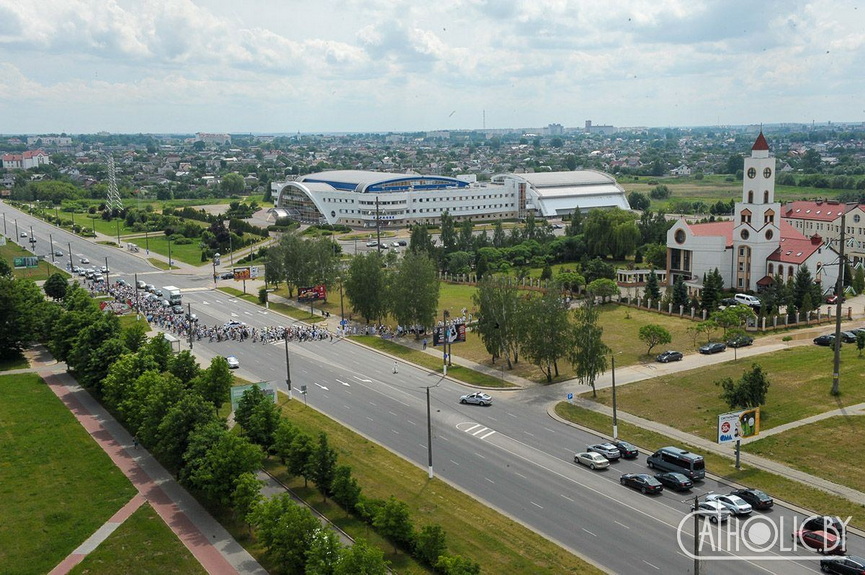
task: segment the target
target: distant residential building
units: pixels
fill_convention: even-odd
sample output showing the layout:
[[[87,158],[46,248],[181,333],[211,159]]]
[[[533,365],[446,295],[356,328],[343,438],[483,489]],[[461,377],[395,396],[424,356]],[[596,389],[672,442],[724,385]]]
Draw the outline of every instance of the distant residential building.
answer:
[[[560,136],[564,134],[564,125],[556,123],[552,123],[547,126],[547,134],[551,136]]]
[[[618,130],[615,126],[609,125],[593,125],[592,120],[585,120],[585,133],[596,134],[615,134]]]
[[[196,142],[201,141],[208,145],[231,145],[231,137],[229,134],[221,133],[197,133],[193,141]]]
[[[805,235],[820,235],[825,243],[837,247],[840,240],[842,214],[846,214],[845,223],[845,253],[852,265],[865,265],[865,205],[854,203],[843,204],[835,200],[800,200],[783,204],[781,212],[781,219]]]
[[[43,145],[46,146],[70,146],[72,143],[72,138],[63,136],[27,136],[27,146]]]
[[[4,154],[2,157],[2,167],[6,169],[29,169],[44,165],[50,164],[50,159],[47,153],[40,149],[33,151],[26,151],[20,154]]]
[[[692,172],[691,168],[683,164],[671,170],[670,172],[672,176],[689,176]]]

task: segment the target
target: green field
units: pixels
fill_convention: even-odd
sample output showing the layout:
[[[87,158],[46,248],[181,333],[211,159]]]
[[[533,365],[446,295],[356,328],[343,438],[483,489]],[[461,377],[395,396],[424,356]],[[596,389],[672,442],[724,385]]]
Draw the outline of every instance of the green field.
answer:
[[[730,361],[617,387],[617,409],[648,419],[666,423],[684,431],[711,440],[716,438],[717,415],[730,410],[720,397],[720,388],[714,384],[727,376],[736,380],[755,363],[761,366],[770,382],[766,403],[761,409],[761,429],[767,429],[842,407],[848,407],[865,401],[865,389],[860,384],[865,373],[865,358],[860,358],[854,346],[843,346],[841,355],[840,388],[842,393],[838,398],[830,395],[832,380],[832,350],[817,346],[798,346],[744,360]],[[611,405],[611,389],[599,390],[597,401]]]
[[[5,398],[0,405],[0,442],[3,446],[3,455],[0,461],[0,518],[0,563],[5,574],[47,573],[77,547],[134,496],[135,488],[36,374],[0,376]]]
[[[36,268],[13,269],[13,276],[17,278],[26,278],[35,281],[42,281],[46,279],[54,273],[61,273],[65,278],[71,276],[62,268],[68,260],[62,257],[59,266],[52,265],[49,258],[39,262]],[[12,269],[15,257],[30,257],[34,254],[28,251],[16,244],[12,242],[10,238],[6,245],[0,246],[0,258],[4,259]],[[65,246],[61,246],[65,252]]]

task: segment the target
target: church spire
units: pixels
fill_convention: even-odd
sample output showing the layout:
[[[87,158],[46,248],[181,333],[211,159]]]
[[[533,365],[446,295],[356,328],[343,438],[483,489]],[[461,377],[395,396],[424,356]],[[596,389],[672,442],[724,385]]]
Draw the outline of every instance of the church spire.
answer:
[[[769,147],[767,142],[761,130],[755,142],[752,147],[752,151],[769,151]]]

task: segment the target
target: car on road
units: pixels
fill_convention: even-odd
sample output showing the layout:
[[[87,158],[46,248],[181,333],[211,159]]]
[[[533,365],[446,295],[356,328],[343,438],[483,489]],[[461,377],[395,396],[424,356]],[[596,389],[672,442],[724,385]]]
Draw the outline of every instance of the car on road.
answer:
[[[752,512],[752,506],[740,497],[734,495],[710,494],[704,498],[708,501],[715,501],[719,503],[729,510],[732,514],[737,516],[748,515]]]
[[[693,481],[681,473],[673,472],[665,472],[656,474],[653,476],[665,486],[677,491],[685,491],[690,490],[693,486]]]
[[[590,452],[575,453],[574,460],[575,462],[589,467],[594,470],[608,468],[610,465],[610,461],[598,453]]]
[[[837,304],[838,302],[838,296],[833,294],[830,295],[825,298],[825,302],[828,304]],[[846,297],[843,295],[840,296],[841,303],[844,303],[846,301]]]
[[[633,459],[638,457],[639,453],[638,449],[633,445],[626,441],[618,440],[614,440],[609,443],[615,446],[618,450],[622,458],[627,459]]]
[[[611,462],[617,461],[621,456],[619,449],[611,443],[607,442],[603,443],[587,445],[586,451],[600,454]]]
[[[820,568],[822,572],[838,575],[865,575],[865,558],[857,556],[850,555],[843,557],[829,557],[821,559],[820,564]]]
[[[245,326],[246,324],[243,322],[236,320],[230,320],[222,325],[224,329],[228,329]]]
[[[749,346],[753,343],[753,338],[747,335],[739,335],[727,341],[726,345],[731,348],[738,348],[742,347]]]
[[[234,279],[234,273],[235,272],[231,271],[230,272],[226,272],[222,273],[219,277],[221,279]]]
[[[90,262],[88,258],[84,257],[80,258],[80,263],[83,264],[88,265]]]
[[[391,247],[396,248],[400,247],[400,245],[398,241],[394,241],[393,243],[392,241]]]
[[[173,305],[171,309],[172,309],[172,313],[176,314],[180,314],[184,313],[184,310],[182,305]]]
[[[64,254],[65,253],[60,250],[55,250],[53,254],[57,257],[63,257]]]
[[[491,405],[492,401],[492,397],[486,393],[480,392],[477,392],[469,394],[463,395],[460,398],[460,404],[472,404],[476,405],[485,406]]]
[[[699,352],[702,354],[712,354],[722,352],[726,350],[726,344],[722,342],[713,342],[704,345],[699,348]]]
[[[639,490],[644,494],[652,493],[654,494],[663,492],[663,486],[660,481],[647,474],[623,474],[620,478],[620,483],[624,486],[632,487]]]
[[[403,247],[407,246],[407,241],[405,240],[398,240],[397,242],[398,246]]]
[[[88,270],[87,269],[82,267],[83,268],[79,268],[78,272],[77,272],[80,277],[85,277]]]
[[[139,289],[145,289],[147,284],[143,281],[142,280],[138,280],[136,283],[136,287]]]
[[[804,520],[799,530],[816,531],[826,531],[834,534],[844,536],[846,531],[844,522],[838,516],[811,516]]]
[[[734,490],[729,494],[737,496],[749,503],[753,509],[760,510],[770,509],[774,504],[773,499],[764,492],[757,489],[746,488]]]
[[[842,555],[846,554],[843,539],[835,534],[823,531],[798,530],[793,533],[793,539],[795,543],[824,554],[838,555]]]
[[[109,267],[104,265],[100,267],[100,271],[104,274],[109,273],[110,269],[109,271]]]
[[[683,356],[681,352],[673,350],[668,350],[663,352],[656,357],[656,361],[663,363],[667,363],[673,361],[678,361],[682,360]]]
[[[24,231],[23,231],[21,232],[20,233],[20,237],[24,238],[28,237],[28,233]]]
[[[377,241],[368,241],[367,243],[366,241],[366,246],[371,248],[374,247],[378,247],[378,245],[379,245]]]
[[[813,343],[820,346],[834,346],[835,338],[835,334],[823,334],[813,339]]]
[[[78,274],[80,270],[79,266],[75,265],[73,265],[71,269],[72,273],[74,274]]]
[[[239,368],[239,360],[234,356],[226,356],[226,360],[230,369],[235,369]]]
[[[700,501],[696,507],[692,506],[691,511],[703,518],[708,518],[712,523],[727,522],[731,514],[729,510],[718,502],[714,501]]]

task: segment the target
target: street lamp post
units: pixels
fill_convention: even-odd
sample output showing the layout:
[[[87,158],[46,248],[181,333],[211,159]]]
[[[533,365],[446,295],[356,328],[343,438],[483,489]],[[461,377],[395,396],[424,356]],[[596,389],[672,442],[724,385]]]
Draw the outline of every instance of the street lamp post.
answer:
[[[172,268],[171,246],[171,235],[169,235],[168,238],[168,262],[169,270],[173,269]]]
[[[612,388],[612,398],[613,420],[613,439],[616,440],[618,439],[617,410],[616,391],[615,378],[615,358],[614,354],[611,358]]]
[[[194,349],[193,348],[193,333],[195,321],[194,320],[191,311],[191,303],[187,303],[187,316],[188,320],[189,342],[188,340],[190,350]]]
[[[344,329],[345,325],[344,312],[343,289],[342,277],[338,277],[339,284],[340,288],[340,329]]]
[[[216,288],[217,282],[217,273],[216,269],[220,262],[220,258],[221,254],[217,251],[212,258],[213,266],[213,277],[214,285]]]
[[[16,238],[20,238],[17,221],[17,217],[14,221],[15,225],[15,234]]]
[[[834,345],[833,380],[831,391],[832,396],[838,396],[840,393],[840,357],[841,333],[842,296],[844,292],[843,285],[844,272],[846,267],[845,242],[846,214],[842,212],[841,221],[839,252],[839,271],[835,289],[836,301],[836,319]]]
[[[108,266],[108,258],[106,255],[105,260],[105,273],[106,291],[108,290],[109,282],[109,272],[110,270]]]
[[[288,328],[285,328],[285,331],[283,335],[285,349],[286,371],[286,383],[288,390],[288,397],[290,401],[292,398],[292,387],[290,371],[289,346],[288,348]]]
[[[50,250],[51,254],[51,259],[52,263],[55,263],[55,255],[53,245],[53,234],[49,233]]]
[[[145,234],[146,252],[149,256],[149,238],[148,234],[149,228],[149,223],[145,228]]]
[[[443,373],[446,377],[447,374],[448,358],[447,337],[446,332],[447,325],[447,321],[449,317],[449,310],[443,310],[443,325],[440,333],[442,337],[443,357]]]
[[[8,235],[7,232],[7,225],[5,215],[5,211],[3,214],[3,215],[4,235]]]
[[[116,220],[116,225],[117,241],[118,247],[122,247],[121,244],[120,236],[119,223],[119,219]]]
[[[34,235],[32,226],[30,226],[30,235],[29,242],[31,246],[31,250],[34,254],[35,256],[36,250],[36,246],[35,248],[36,243],[36,239]]]
[[[69,268],[71,272],[74,266],[74,265],[71,246],[71,242],[66,243],[68,247],[69,261]]]
[[[431,415],[430,392],[430,387],[428,386],[426,390],[427,417],[428,423],[427,427],[428,437],[428,475],[429,479],[433,479],[434,474],[433,470],[432,449]]]

